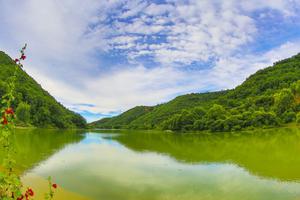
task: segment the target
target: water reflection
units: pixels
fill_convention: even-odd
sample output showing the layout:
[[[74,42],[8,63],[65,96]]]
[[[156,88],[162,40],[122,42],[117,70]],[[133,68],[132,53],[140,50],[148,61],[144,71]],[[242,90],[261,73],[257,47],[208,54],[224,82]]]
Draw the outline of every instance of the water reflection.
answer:
[[[23,172],[30,169],[39,164],[66,146],[70,144],[76,143],[84,138],[83,132],[81,131],[68,130],[68,131],[57,130],[43,129],[18,129],[14,135],[13,142],[15,152],[14,159],[16,160],[18,171]],[[0,160],[2,164],[3,153],[0,148]]]
[[[127,147],[138,152],[145,152],[149,151],[167,155],[172,157],[181,162],[188,163],[232,163],[244,168],[252,174],[266,178],[277,179],[284,181],[300,181],[300,130],[295,128],[285,128],[283,129],[276,129],[255,131],[229,134],[231,133],[222,134],[202,135],[189,134],[187,135],[176,134],[158,134],[145,133],[141,134],[137,132],[120,136],[114,139]]]
[[[300,166],[300,135],[298,129],[282,129],[230,134],[206,135],[197,135],[193,134],[183,135],[165,134],[149,132],[100,133],[70,134],[66,133],[52,134],[19,134],[22,138],[16,138],[16,143],[23,144],[17,140],[28,140],[23,156],[33,154],[35,158],[28,162],[27,176],[33,175],[41,177],[54,176],[57,183],[69,191],[78,193],[91,199],[126,200],[185,200],[250,199],[256,200],[260,199],[285,200],[300,198],[300,174],[298,170]],[[40,156],[41,153],[48,156]]]

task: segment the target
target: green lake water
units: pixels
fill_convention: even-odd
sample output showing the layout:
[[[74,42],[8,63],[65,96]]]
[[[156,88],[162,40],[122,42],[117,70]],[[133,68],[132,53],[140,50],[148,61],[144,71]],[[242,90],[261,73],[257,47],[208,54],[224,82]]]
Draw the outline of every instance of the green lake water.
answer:
[[[35,175],[46,179],[50,175],[55,179],[56,183],[68,191],[81,195],[89,199],[102,200],[214,200],[295,200],[300,198],[300,129],[294,128],[277,129],[235,133],[199,134],[173,134],[169,133],[128,131],[124,132],[113,131],[81,132],[45,130],[18,130],[13,139],[16,151],[16,157],[18,168],[23,176],[30,175]]]

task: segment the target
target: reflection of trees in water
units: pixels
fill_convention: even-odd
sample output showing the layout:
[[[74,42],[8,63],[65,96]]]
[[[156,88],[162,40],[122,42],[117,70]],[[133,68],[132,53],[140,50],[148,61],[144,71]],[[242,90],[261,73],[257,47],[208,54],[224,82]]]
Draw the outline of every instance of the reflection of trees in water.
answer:
[[[122,134],[118,136],[109,138],[119,142],[129,148],[140,152],[147,151],[151,151],[168,155],[182,162],[190,164],[203,163],[232,163],[241,166],[253,174],[264,177],[273,178],[285,181],[300,181],[300,131],[295,128],[264,130],[244,132],[232,134],[228,133],[221,133],[208,135],[192,134],[178,134],[147,132],[131,132],[128,134]],[[18,168],[21,172],[31,169],[36,165],[45,160],[69,144],[80,142],[84,137],[83,132],[72,131],[33,129],[31,130],[18,130],[14,137],[14,142],[16,153],[15,159],[19,165]],[[0,158],[4,154],[0,151]]]
[[[254,175],[282,180],[283,181],[291,181],[300,180],[300,131],[296,128],[283,128],[279,129],[260,130],[236,133],[220,133],[208,135],[182,134],[167,134],[143,133],[133,132],[119,137],[113,138],[131,149],[138,151],[151,151],[169,155],[181,162],[190,163],[232,163],[244,168]]]
[[[70,130],[59,130],[37,129],[21,129],[16,131],[13,140],[15,152],[15,158],[17,165],[18,170],[22,173],[27,170],[31,169],[38,164],[65,147],[67,145],[79,142],[84,138],[83,132]],[[4,152],[0,151],[0,160],[3,156],[3,153]]]

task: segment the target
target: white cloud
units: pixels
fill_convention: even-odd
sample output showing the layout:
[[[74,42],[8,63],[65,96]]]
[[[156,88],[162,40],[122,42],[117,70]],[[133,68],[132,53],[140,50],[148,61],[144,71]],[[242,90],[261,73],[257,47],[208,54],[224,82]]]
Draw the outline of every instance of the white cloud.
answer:
[[[82,110],[87,110],[94,113],[102,113],[106,114],[115,111],[123,111],[137,105],[145,104],[152,105],[168,99],[175,93],[181,92],[185,86],[183,83],[180,87],[178,83],[185,80],[185,75],[171,68],[162,68],[148,69],[142,66],[138,66],[136,67],[114,72],[108,76],[101,78],[92,78],[82,83],[84,89],[80,90],[72,85],[61,82],[54,81],[50,82],[46,77],[45,80],[41,74],[35,76],[42,78],[41,79],[42,85],[47,85],[47,88],[54,96],[61,97],[60,100],[70,107],[75,104],[79,104],[86,103],[94,105],[94,107],[82,105],[78,107]]]
[[[229,57],[219,60],[213,68],[197,71],[191,71],[185,72],[179,69],[168,67],[149,69],[142,66],[138,66],[116,71],[107,76],[100,78],[91,78],[82,83],[84,89],[80,90],[75,86],[61,82],[49,80],[46,76],[44,78],[41,74],[33,75],[39,78],[40,82],[48,88],[54,96],[59,97],[62,102],[69,107],[81,111],[85,110],[94,113],[108,114],[115,111],[124,111],[138,105],[154,105],[158,103],[165,102],[174,97],[174,94],[183,94],[191,92],[206,91],[213,86],[212,90],[230,89],[241,83],[251,74],[258,70],[272,65],[274,62],[296,54],[300,51],[300,42],[294,43],[288,42],[282,46],[260,55],[245,55],[237,57]],[[83,105],[78,105],[83,103],[87,103],[95,106]]]
[[[121,16],[114,16],[112,30],[117,36],[124,35],[135,37],[142,34],[146,39],[142,40],[133,40],[126,52],[129,58],[135,58],[141,55],[139,51],[146,52],[160,63],[171,63],[178,62],[188,64],[194,61],[207,61],[209,58],[226,54],[230,54],[242,45],[250,41],[256,32],[254,21],[249,17],[241,13],[233,7],[229,9],[221,7],[216,9],[213,1],[190,1],[186,4],[175,2],[171,2],[175,5],[167,4],[149,4],[144,11],[139,11],[139,15],[130,20],[120,22]],[[149,41],[148,37],[159,35],[157,39]],[[118,44],[110,40],[111,45],[118,49]],[[159,44],[156,49],[152,49],[151,45]]]
[[[293,56],[300,52],[300,41],[296,42],[288,42],[276,48],[264,53],[258,54],[243,55],[232,57],[223,58],[219,60],[211,71],[209,75],[211,78],[210,80],[219,88],[225,88],[229,89],[233,88],[244,81],[248,76],[256,72],[257,70],[265,68],[269,66],[272,66],[274,62]]]
[[[78,111],[87,111],[95,113],[110,113],[116,111],[123,111],[137,105],[151,105],[169,100],[176,95],[191,92],[215,89],[231,88],[242,82],[248,75],[259,69],[267,66],[276,60],[293,55],[300,51],[298,42],[290,42],[270,51],[258,54],[254,53],[248,53],[244,49],[249,43],[254,42],[260,31],[253,13],[264,13],[263,10],[274,11],[285,18],[296,16],[300,4],[298,0],[267,0],[262,2],[257,0],[248,1],[228,0],[184,0],[180,1],[168,0],[162,4],[141,0],[87,0],[83,3],[79,0],[63,0],[59,1],[45,0],[10,1],[0,0],[0,48],[14,56],[24,42],[28,42],[28,60],[25,64],[25,70],[31,75],[47,90],[66,105],[71,108]],[[100,58],[99,54],[110,57],[113,51],[122,51],[129,61],[129,64],[109,64],[115,60],[104,60],[113,58]],[[186,70],[187,65],[196,62],[207,61],[212,59],[216,61],[215,65],[200,69]],[[149,56],[156,64],[152,66],[145,66],[137,60],[142,56]],[[84,104],[91,104],[95,106],[89,106]]]
[[[134,1],[133,7],[127,4],[122,5],[128,10],[125,14],[129,12],[132,19],[120,21],[120,18],[124,18],[124,13],[114,16],[112,20],[111,32],[118,37],[121,35],[127,35],[127,37],[136,37],[136,35],[142,35],[147,39],[141,40],[133,40],[125,46],[119,45],[112,40],[109,42],[111,47],[115,49],[126,50],[125,52],[130,59],[136,59],[137,57],[146,55],[153,56],[157,62],[167,64],[177,62],[185,64],[200,61],[206,61],[212,58],[223,56],[230,56],[242,47],[252,41],[258,33],[255,22],[251,15],[252,12],[259,12],[265,9],[273,10],[278,12],[285,16],[290,16],[295,14],[296,8],[300,3],[293,0],[287,1],[283,0],[252,1],[243,1],[231,0],[227,1],[211,0],[195,1],[197,0],[181,1],[168,0],[166,4],[161,4],[149,3],[146,7],[144,1]],[[148,37],[160,35],[157,39],[148,39]],[[150,46],[158,44],[155,49]],[[143,5],[142,8],[138,5]]]
[[[251,1],[241,1],[240,3],[240,7],[246,11],[252,12],[256,10],[263,9],[270,9],[275,10],[282,13],[286,17],[295,15],[297,12],[296,7],[299,7],[299,1],[297,0],[266,0],[262,1],[258,0],[253,0]]]

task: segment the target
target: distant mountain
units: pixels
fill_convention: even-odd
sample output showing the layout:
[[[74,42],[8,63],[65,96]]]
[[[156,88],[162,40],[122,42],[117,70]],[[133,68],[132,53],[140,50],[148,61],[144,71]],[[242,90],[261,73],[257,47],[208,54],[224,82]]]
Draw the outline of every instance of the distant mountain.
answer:
[[[138,106],[136,107],[131,109],[116,117],[110,118],[103,118],[100,123],[102,124],[101,128],[120,128],[125,127],[130,123],[135,120],[141,117],[151,111],[152,111],[153,107],[143,106]],[[96,121],[89,124],[90,127],[97,127],[99,122],[100,121]]]
[[[17,122],[19,125],[23,125],[25,126],[30,125],[38,127],[61,128],[81,128],[85,127],[86,123],[85,119],[80,115],[69,110],[59,103],[32,78],[24,71],[18,67],[16,83],[15,99],[12,106],[19,116]],[[7,89],[7,84],[8,80],[13,74],[15,68],[15,64],[13,60],[7,55],[4,52],[0,51],[0,98],[4,95]]]
[[[111,118],[105,118],[88,125],[93,128],[120,128],[143,129],[193,130],[230,131],[234,130],[247,129],[255,127],[261,127],[278,126],[282,124],[293,122],[300,121],[300,54],[290,58],[274,63],[274,65],[258,71],[245,80],[246,81],[232,90],[216,92],[195,94],[189,94],[180,96],[169,102],[142,110],[138,106],[118,116]]]

